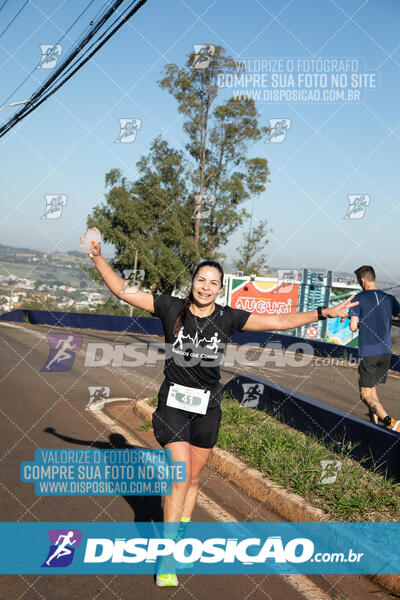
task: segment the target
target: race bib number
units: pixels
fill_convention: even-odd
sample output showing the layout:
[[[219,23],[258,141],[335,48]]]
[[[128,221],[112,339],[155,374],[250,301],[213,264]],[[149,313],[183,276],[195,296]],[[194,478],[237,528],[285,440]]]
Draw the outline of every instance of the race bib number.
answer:
[[[195,388],[184,386],[175,383],[170,386],[166,404],[168,406],[195,413],[206,415],[210,395],[210,391],[207,391]]]

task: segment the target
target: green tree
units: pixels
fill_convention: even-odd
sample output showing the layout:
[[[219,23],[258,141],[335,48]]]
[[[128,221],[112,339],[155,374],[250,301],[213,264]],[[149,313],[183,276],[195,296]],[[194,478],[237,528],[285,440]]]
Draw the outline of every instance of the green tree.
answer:
[[[129,316],[129,307],[125,304],[121,304],[118,300],[113,297],[109,297],[101,304],[96,305],[96,307],[90,311],[97,314],[120,315],[125,316]],[[85,312],[89,312],[87,308]]]
[[[141,158],[137,164],[140,176],[135,182],[128,182],[119,169],[114,169],[105,175],[107,191],[105,204],[94,208],[87,222],[89,227],[96,226],[100,229],[106,242],[114,244],[116,251],[116,256],[111,262],[112,267],[122,274],[124,270],[133,270],[136,248],[139,256],[137,268],[145,271],[143,286],[155,291],[169,293],[185,284],[194,266],[200,259],[200,254],[193,241],[192,235],[191,208],[186,200],[186,175],[183,155],[169,147],[166,141],[156,138],[152,144],[148,155]],[[94,269],[86,269],[96,281],[102,282]]]
[[[206,219],[196,218],[194,226],[194,238],[196,246],[200,246],[203,256],[207,258],[218,258],[217,249],[227,243],[229,235],[249,216],[245,210],[239,210],[239,204],[248,199],[251,194],[251,187],[263,186],[267,180],[268,171],[267,160],[255,159],[258,169],[247,157],[249,147],[268,133],[268,128],[258,126],[258,114],[253,100],[248,98],[231,98],[219,105],[215,105],[220,88],[218,86],[218,74],[222,73],[235,72],[237,68],[234,60],[226,56],[223,48],[216,45],[215,52],[207,69],[191,69],[195,54],[189,54],[185,69],[171,63],[165,67],[165,75],[159,83],[161,87],[166,89],[177,99],[179,112],[185,116],[183,127],[190,140],[186,145],[193,166],[190,177],[193,212],[197,209],[200,217],[203,210],[203,195],[210,194],[215,197],[215,203]],[[196,207],[195,194],[200,196],[200,206]]]
[[[130,316],[130,307],[126,304],[121,304],[118,300],[111,296],[104,301],[104,303],[96,305],[94,309],[90,311],[96,314],[118,315],[123,316]],[[149,313],[136,308],[134,308],[133,312],[133,316],[142,316],[149,317]],[[80,312],[88,312],[88,308],[86,310]]]
[[[57,301],[53,298],[48,297],[50,296],[42,296],[40,297],[27,294],[27,296],[22,300],[22,304],[21,309],[37,310],[50,311],[56,311],[60,310]]]
[[[220,90],[215,77],[218,71],[235,69],[235,62],[225,55],[223,48],[217,47],[211,68],[203,71],[190,69],[194,55],[189,56],[185,67],[181,69],[175,65],[167,65],[160,86],[171,92],[178,101],[178,110],[186,116],[183,127],[189,139],[185,147],[186,152],[176,150],[159,137],[154,140],[147,155],[141,157],[137,164],[139,176],[135,182],[128,182],[119,169],[113,169],[105,175],[106,188],[105,203],[94,207],[87,221],[88,227],[97,226],[103,234],[105,242],[113,244],[117,254],[110,265],[120,273],[134,268],[135,251],[139,251],[137,268],[145,271],[144,287],[166,293],[182,288],[187,282],[195,264],[202,258],[219,258],[224,256],[218,249],[226,245],[229,237],[249,215],[240,204],[264,190],[268,174],[267,160],[259,158],[247,158],[249,147],[268,133],[268,128],[258,126],[258,115],[253,99],[230,99],[218,106],[215,101]],[[207,218],[193,218],[196,207],[195,195],[212,194],[216,199]],[[84,267],[96,282],[103,283],[94,268]],[[204,206],[200,205],[199,214],[204,217]]]
[[[262,268],[266,266],[265,262],[266,258],[265,255],[260,253],[265,247],[268,242],[267,236],[270,230],[267,226],[267,221],[260,221],[257,227],[252,228],[250,224],[249,232],[243,236],[243,240],[242,245],[237,248],[239,254],[235,264],[236,269],[247,274],[255,273],[257,275],[263,275]]]
[[[264,275],[264,271],[260,270],[265,267],[266,256],[263,254],[259,254],[265,247],[268,243],[267,235],[271,231],[267,226],[267,221],[260,221],[257,227],[253,227],[254,199],[262,193],[266,189],[261,177],[267,167],[265,160],[256,158],[248,161],[249,179],[248,187],[252,195],[252,213],[250,217],[248,233],[243,235],[243,241],[241,246],[237,248],[239,255],[236,264],[236,268],[246,273],[252,272],[258,275]]]

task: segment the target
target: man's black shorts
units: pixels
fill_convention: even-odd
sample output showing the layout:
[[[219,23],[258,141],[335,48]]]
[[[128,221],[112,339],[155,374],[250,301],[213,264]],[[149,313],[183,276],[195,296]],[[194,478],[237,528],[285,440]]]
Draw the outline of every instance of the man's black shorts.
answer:
[[[376,386],[377,384],[386,382],[388,370],[391,362],[391,354],[380,354],[382,355],[377,355],[361,358],[358,368],[359,382],[360,387],[372,388]]]
[[[154,434],[157,440],[162,447],[172,442],[183,441],[190,443],[192,445],[204,448],[211,448],[216,444],[222,415],[222,411],[220,405],[209,407],[205,415],[191,412],[168,406],[166,406],[166,401],[168,393],[168,385],[165,380],[160,389],[158,396],[158,406],[153,415],[152,419]]]

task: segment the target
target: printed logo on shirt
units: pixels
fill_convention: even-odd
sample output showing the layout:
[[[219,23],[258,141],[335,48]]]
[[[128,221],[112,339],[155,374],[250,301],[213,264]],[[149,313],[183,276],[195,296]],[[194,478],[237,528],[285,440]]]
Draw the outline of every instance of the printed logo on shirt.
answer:
[[[184,335],[184,331],[183,327],[181,327],[176,340],[172,346],[175,347],[175,345],[179,343],[180,350],[183,348],[183,340],[187,339],[191,341],[193,345],[197,347],[205,342],[207,343],[206,347],[207,347],[214,351],[218,351],[218,345],[222,340],[218,337],[218,333],[216,332],[208,339],[204,337],[199,338],[197,330],[193,338],[190,334]]]
[[[198,332],[193,336],[186,332],[186,335],[182,326],[175,341],[171,346],[172,353],[189,358],[214,360],[221,357],[220,356],[217,351],[220,349],[222,340],[217,331],[208,338],[199,336]],[[200,348],[204,352],[198,352],[197,349]],[[209,352],[205,350],[209,348]]]

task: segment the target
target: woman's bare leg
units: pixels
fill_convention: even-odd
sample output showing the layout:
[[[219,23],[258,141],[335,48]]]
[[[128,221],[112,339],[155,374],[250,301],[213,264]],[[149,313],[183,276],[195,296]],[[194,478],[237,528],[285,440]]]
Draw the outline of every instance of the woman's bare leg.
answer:
[[[190,518],[196,505],[200,475],[210,456],[212,448],[203,448],[190,445],[191,468],[189,486],[186,496],[182,516],[186,518]]]
[[[173,442],[165,446],[165,449],[171,450],[172,454],[172,461],[184,461],[186,464],[186,481],[172,482],[172,495],[164,496],[163,509],[163,516],[164,522],[179,522],[181,519],[187,493],[190,485],[191,465],[191,455],[189,442]]]

